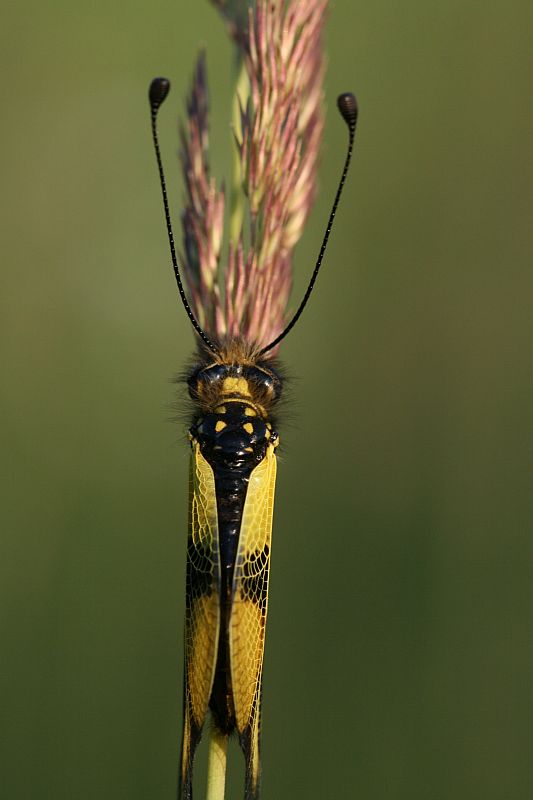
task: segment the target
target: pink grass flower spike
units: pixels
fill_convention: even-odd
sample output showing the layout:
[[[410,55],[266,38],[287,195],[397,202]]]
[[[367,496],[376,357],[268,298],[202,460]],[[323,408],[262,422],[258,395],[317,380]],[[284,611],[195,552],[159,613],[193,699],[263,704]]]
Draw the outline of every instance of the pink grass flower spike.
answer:
[[[204,54],[199,57],[187,106],[187,122],[181,132],[181,157],[186,189],[186,203],[183,215],[183,271],[193,310],[208,334],[217,340],[239,336],[259,347],[274,339],[284,327],[292,284],[292,255],[315,198],[318,157],[324,122],[323,91],[324,60],[322,38],[327,1],[257,0],[246,19],[242,9],[247,4],[220,0],[214,4],[221,10],[242,60],[244,78],[236,93],[238,113],[235,128],[238,184],[231,187],[243,204],[239,232],[231,232],[225,264],[221,266],[225,203],[224,187],[218,189],[210,174],[208,159],[208,107]]]

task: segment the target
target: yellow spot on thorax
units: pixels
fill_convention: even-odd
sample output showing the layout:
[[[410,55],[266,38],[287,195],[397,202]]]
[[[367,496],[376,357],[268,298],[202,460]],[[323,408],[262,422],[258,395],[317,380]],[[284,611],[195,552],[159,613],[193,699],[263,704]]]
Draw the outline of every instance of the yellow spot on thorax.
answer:
[[[252,434],[253,432],[253,427],[252,423],[248,422],[249,423],[244,423],[242,426],[245,431],[249,434]]]
[[[257,412],[251,407],[250,406],[246,406],[244,412],[246,417],[247,416],[251,417],[255,417],[257,416]]]
[[[250,391],[248,385],[248,381],[241,376],[239,377],[228,377],[223,380],[222,387],[222,394],[230,394],[234,393],[250,397]]]
[[[218,420],[215,426],[215,430],[217,433],[222,431],[228,425],[222,420]]]

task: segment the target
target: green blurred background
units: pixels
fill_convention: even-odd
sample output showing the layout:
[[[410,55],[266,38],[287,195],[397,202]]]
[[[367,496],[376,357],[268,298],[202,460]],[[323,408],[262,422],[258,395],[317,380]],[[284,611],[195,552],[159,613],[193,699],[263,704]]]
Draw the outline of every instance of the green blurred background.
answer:
[[[332,2],[327,31],[329,109],[320,178],[321,194],[296,256],[296,299],[312,269],[344,156],[345,130],[334,109],[338,91],[356,90],[362,107],[355,159],[317,292],[282,353],[293,380],[293,400],[281,431],[285,447],[279,475],[264,694],[264,798],[524,799],[533,797],[533,632],[531,291],[533,142],[531,2],[442,2]],[[157,73],[170,76],[174,89],[161,117],[161,135],[176,226],[182,187],[173,158],[177,145],[175,125],[199,44],[207,45],[213,104],[212,162],[218,175],[229,174],[231,50],[224,28],[208,2],[42,3],[31,0],[5,8],[2,29],[3,288],[1,293],[3,470],[1,508],[1,796],[15,800],[172,800],[180,735],[187,455],[182,426],[169,422],[175,390],[169,382],[191,352],[193,337],[175,293],[149,131],[147,83]],[[241,759],[233,748],[227,798],[242,797]]]

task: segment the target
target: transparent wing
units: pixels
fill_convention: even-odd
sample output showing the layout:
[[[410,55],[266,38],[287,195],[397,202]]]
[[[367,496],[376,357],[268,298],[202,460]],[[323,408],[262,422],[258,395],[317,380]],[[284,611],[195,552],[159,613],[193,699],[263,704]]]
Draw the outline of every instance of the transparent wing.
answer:
[[[273,446],[269,446],[265,458],[251,473],[244,507],[234,574],[232,607],[229,626],[231,674],[236,723],[246,762],[246,798],[251,800],[258,796],[260,764],[259,759],[261,684],[268,595],[268,584],[273,511],[276,471],[276,459]]]
[[[219,636],[220,614],[220,575],[217,508],[214,475],[211,467],[201,454],[199,444],[194,442],[190,466],[189,517],[187,553],[186,588],[184,717],[181,781],[181,796],[186,800],[192,795],[192,763],[206,715],[214,677]]]

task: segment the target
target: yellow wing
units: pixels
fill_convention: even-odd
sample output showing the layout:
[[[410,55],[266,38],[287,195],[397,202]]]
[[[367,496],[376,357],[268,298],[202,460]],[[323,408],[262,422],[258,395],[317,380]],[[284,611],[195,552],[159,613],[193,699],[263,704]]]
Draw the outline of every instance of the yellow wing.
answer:
[[[265,457],[251,473],[242,518],[233,584],[233,597],[229,628],[231,674],[236,724],[246,761],[246,798],[255,798],[258,792],[260,767],[259,750],[261,685],[268,593],[268,585],[272,524],[276,471],[276,459],[274,447],[270,444]]]
[[[184,731],[183,736],[181,780],[181,795],[185,800],[192,795],[192,762],[207,712],[215,671],[219,636],[220,614],[220,577],[218,523],[214,473],[211,467],[202,455],[198,443],[194,442],[190,465],[189,517],[187,554],[185,639]]]

